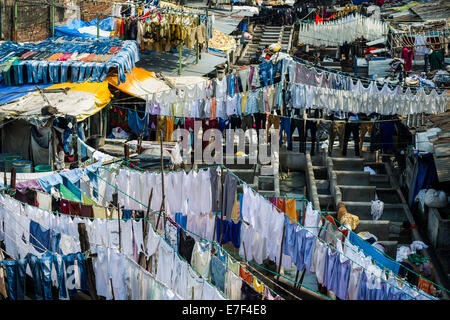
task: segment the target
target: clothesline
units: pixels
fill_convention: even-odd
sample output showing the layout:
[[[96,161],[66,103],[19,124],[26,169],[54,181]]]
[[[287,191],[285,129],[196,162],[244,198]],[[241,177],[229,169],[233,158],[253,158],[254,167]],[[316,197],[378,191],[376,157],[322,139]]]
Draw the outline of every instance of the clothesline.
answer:
[[[306,229],[307,232],[312,233],[315,237],[324,243],[325,243],[330,247],[334,248],[336,251],[336,248],[327,243],[321,239],[313,233],[310,230]],[[342,252],[343,255],[356,264],[360,266],[365,270],[367,269],[361,265],[347,256]],[[232,172],[227,169],[229,173],[230,172],[233,175],[240,181],[246,185],[245,182],[244,182]],[[405,290],[399,289],[411,297],[409,294],[404,291]],[[321,229],[327,231],[325,232],[330,232],[327,230],[322,227],[320,227]],[[287,216],[287,214],[282,211],[278,211],[280,212]],[[331,234],[334,238],[338,240],[333,234]],[[288,216],[290,220],[295,221],[290,217]],[[272,206],[276,208],[273,204],[269,202]],[[402,283],[404,282],[398,279],[397,280]],[[353,248],[349,248],[353,251],[355,250]],[[253,190],[250,186],[249,188],[252,190]],[[301,226],[298,222],[296,223]],[[118,190],[122,192],[119,188]],[[267,200],[263,198],[266,202]],[[346,246],[345,244],[344,242],[344,246]],[[257,193],[256,193],[256,194],[260,195]]]
[[[280,212],[284,214],[284,216],[289,218],[292,222],[294,222],[301,227],[303,226],[297,221],[296,221],[289,216],[284,212],[280,210],[272,203],[263,197],[262,197],[264,200],[268,202],[275,208]],[[241,183],[245,185],[250,189],[261,197],[253,188],[249,186],[241,179],[229,169],[227,169],[227,171],[237,178]],[[316,235],[312,232],[310,230],[306,229],[307,232],[312,234],[313,235],[319,240],[331,247],[335,250],[337,250],[336,247],[330,246],[332,245],[328,243],[321,239]],[[354,263],[355,263],[361,267],[365,270],[367,270],[367,269],[341,252],[338,250],[340,254],[342,254],[347,258]],[[331,235],[331,236],[337,240],[339,240],[332,234],[326,229],[322,226],[318,227]],[[359,254],[353,248],[349,247],[348,246],[344,241],[343,244],[344,248],[346,246],[349,248],[357,254]],[[398,281],[404,284],[406,283],[396,277],[397,281]],[[321,214],[319,210],[313,209],[320,214]],[[409,294],[405,292],[405,293],[411,297]]]

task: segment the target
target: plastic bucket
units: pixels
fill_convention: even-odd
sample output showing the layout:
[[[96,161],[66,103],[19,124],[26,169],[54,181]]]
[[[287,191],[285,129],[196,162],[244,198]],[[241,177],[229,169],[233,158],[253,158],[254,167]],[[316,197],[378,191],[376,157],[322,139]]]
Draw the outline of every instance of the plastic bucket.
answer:
[[[15,161],[22,160],[22,157],[20,156],[8,156],[4,158],[4,169],[6,172],[10,172],[11,171],[12,163]]]
[[[32,161],[26,160],[18,160],[13,162],[12,161],[12,166],[16,168],[16,172],[19,173],[31,173],[32,171],[33,166]]]
[[[35,167],[35,172],[48,172],[52,171],[52,166],[50,165],[39,165]]]

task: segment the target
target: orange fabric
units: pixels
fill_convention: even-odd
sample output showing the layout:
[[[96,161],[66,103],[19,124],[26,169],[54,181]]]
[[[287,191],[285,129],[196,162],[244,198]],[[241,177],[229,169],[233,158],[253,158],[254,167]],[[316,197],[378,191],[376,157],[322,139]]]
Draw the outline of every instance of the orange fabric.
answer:
[[[62,53],[56,53],[45,60],[49,61],[56,61],[64,54]]]
[[[211,101],[211,107],[210,111],[211,115],[211,118],[215,118],[216,116],[216,98],[212,98]]]
[[[427,293],[433,295],[435,290],[434,285],[430,282],[426,280],[421,277],[419,277],[419,279],[417,287]]]
[[[298,221],[298,214],[296,208],[296,200],[294,199],[287,199],[286,202],[286,209],[285,213],[296,222]],[[293,223],[292,219],[291,222],[292,223]]]
[[[286,206],[286,202],[284,198],[277,198],[277,202],[276,207],[282,211],[285,212]]]
[[[174,123],[174,117],[167,117],[166,132],[166,142],[169,142],[173,140]]]
[[[239,276],[246,282],[248,283],[246,284],[252,285],[252,275],[249,273],[244,269],[243,269],[241,265],[239,271]]]

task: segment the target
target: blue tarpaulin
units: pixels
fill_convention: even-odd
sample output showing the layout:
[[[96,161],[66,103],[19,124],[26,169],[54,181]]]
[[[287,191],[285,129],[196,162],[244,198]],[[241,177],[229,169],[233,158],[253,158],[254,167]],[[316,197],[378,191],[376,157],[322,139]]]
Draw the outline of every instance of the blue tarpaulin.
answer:
[[[5,104],[17,99],[30,93],[38,90],[36,84],[29,84],[18,86],[6,86],[2,84],[0,84],[0,105]],[[52,85],[53,84],[40,84],[38,85],[40,89],[44,89]]]
[[[87,22],[80,20],[75,20],[65,26],[61,27],[55,26],[55,36],[68,36],[79,37],[90,38],[94,38],[97,36],[87,33],[82,33],[78,31],[80,28],[92,26],[97,26],[97,19],[94,19],[89,22]],[[113,31],[114,29],[113,22],[113,18],[110,17],[105,19],[100,20],[100,29],[104,31]],[[104,37],[99,36],[103,39]]]

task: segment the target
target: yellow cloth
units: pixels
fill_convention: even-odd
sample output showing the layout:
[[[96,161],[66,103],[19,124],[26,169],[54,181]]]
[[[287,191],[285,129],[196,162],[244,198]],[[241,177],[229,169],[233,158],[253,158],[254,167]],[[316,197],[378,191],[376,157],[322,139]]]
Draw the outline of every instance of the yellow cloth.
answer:
[[[241,101],[241,107],[242,109],[241,110],[243,115],[245,112],[245,108],[247,103],[248,97],[248,92],[244,92],[246,93],[242,94]]]
[[[236,193],[234,203],[232,211],[232,219],[239,219],[240,215],[240,212],[237,199],[237,195]]]
[[[94,218],[98,218],[105,219],[106,217],[106,210],[108,210],[104,207],[100,207],[95,205],[94,204],[93,209]]]
[[[253,288],[258,292],[262,294],[264,291],[264,283],[260,282],[254,277],[253,278]]]
[[[298,221],[298,214],[296,208],[296,200],[294,199],[287,199],[286,202],[286,209],[285,213],[295,221]],[[293,223],[293,221],[290,222]]]
[[[82,196],[82,202],[83,204],[92,205],[96,205],[96,202],[92,200],[83,193]]]

